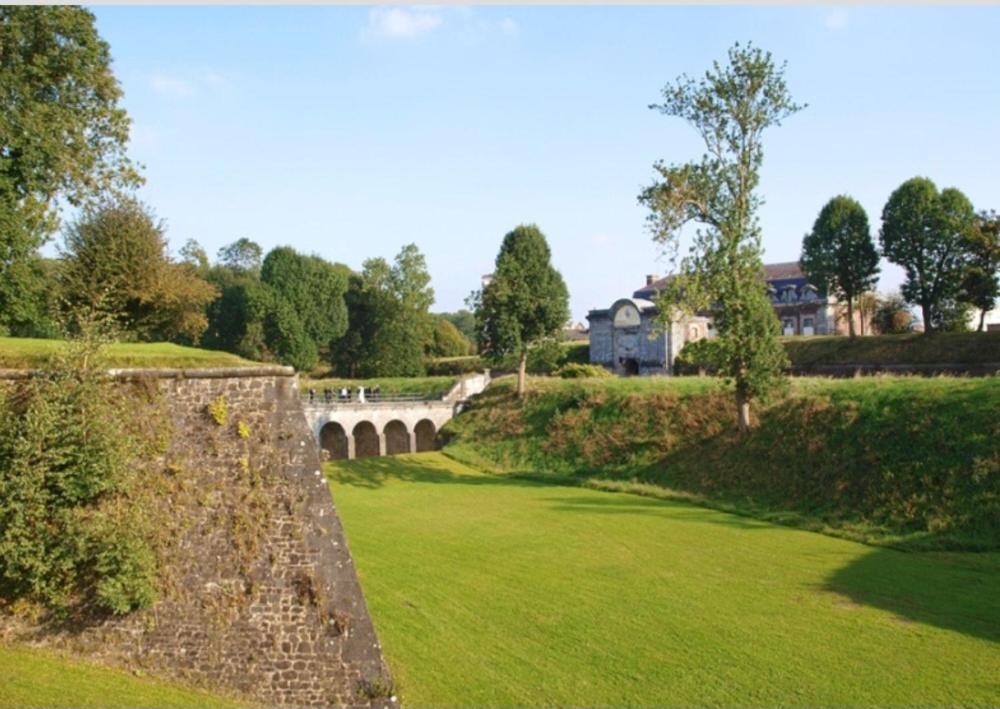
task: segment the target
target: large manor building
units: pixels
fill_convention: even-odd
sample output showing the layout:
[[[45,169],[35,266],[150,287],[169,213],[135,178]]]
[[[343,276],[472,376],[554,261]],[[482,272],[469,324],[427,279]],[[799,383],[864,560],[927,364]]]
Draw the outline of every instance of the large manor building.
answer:
[[[634,292],[631,298],[621,298],[608,309],[591,310],[588,315],[590,342],[590,361],[623,375],[672,374],[674,361],[684,344],[716,335],[710,315],[696,315],[675,320],[665,332],[655,326],[659,310],[653,300],[668,280],[647,276],[645,285]],[[782,334],[787,336],[800,335],[847,334],[846,307],[807,282],[798,262],[764,265],[771,302],[781,325]],[[855,313],[855,326],[861,328],[860,315]]]

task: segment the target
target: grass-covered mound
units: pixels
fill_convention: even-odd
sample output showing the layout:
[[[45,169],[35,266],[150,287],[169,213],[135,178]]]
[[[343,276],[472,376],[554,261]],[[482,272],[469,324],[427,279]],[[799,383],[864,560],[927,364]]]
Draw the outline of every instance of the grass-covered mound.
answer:
[[[142,367],[151,368],[201,368],[246,366],[256,364],[228,352],[207,350],[168,343],[116,343],[107,346],[104,352],[105,361],[109,367],[120,368]],[[66,351],[67,345],[66,341],[46,339],[0,337],[0,369],[26,369],[44,367],[55,354]]]
[[[0,707],[230,707],[247,705],[236,700],[123,671],[63,658],[56,653],[23,647],[0,646]]]
[[[939,364],[979,364],[1000,362],[1000,332],[968,333],[950,333],[887,335],[856,337],[832,336],[783,338],[783,343],[793,366],[806,367],[817,364],[872,365]]]
[[[995,674],[1000,662],[1000,554],[906,553],[805,532],[689,504],[563,486],[479,472],[436,453],[330,462],[325,467],[357,568],[403,706],[430,707],[813,707],[996,706],[1000,697]]]
[[[585,380],[532,380],[526,400],[519,403],[509,382],[497,382],[444,429],[450,440],[445,452],[459,459],[500,472],[552,475],[587,485],[660,496],[678,496],[746,514],[874,542],[919,548],[1000,548],[1000,377],[977,379],[870,378],[861,380],[796,379],[789,395],[756,412],[757,426],[746,438],[735,433],[733,398],[718,380],[708,378]]]

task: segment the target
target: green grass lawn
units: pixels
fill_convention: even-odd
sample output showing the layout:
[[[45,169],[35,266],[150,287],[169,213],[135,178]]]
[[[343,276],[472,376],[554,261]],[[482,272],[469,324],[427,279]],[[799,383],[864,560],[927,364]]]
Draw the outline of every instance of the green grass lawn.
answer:
[[[68,660],[50,652],[26,648],[0,645],[0,707],[229,707],[242,706],[238,701],[117,670]]]
[[[105,353],[109,367],[198,368],[249,366],[257,364],[227,352],[207,350],[168,343],[117,343],[107,346]],[[42,366],[55,353],[65,345],[64,341],[47,339],[0,337],[0,368],[30,368]]]
[[[367,392],[377,384],[381,389],[382,395],[413,394],[428,398],[439,398],[446,394],[456,382],[459,377],[453,376],[427,376],[422,377],[371,378],[367,379],[327,378],[312,379],[303,377],[300,384],[300,391],[307,392],[309,388],[314,388],[320,396],[324,388],[329,387],[336,393],[342,386],[356,391],[358,386],[364,386]]]
[[[1000,702],[1000,554],[908,553],[865,545],[681,503],[482,474],[437,453],[326,464],[327,474],[367,599],[404,706],[997,706]]]
[[[496,381],[444,427],[450,456],[487,471],[532,477],[555,476],[563,482],[689,501],[814,531],[821,530],[855,540],[915,550],[1000,551],[1000,377],[921,377],[878,376],[853,379],[793,378],[787,395],[753,407],[756,426],[746,437],[735,433],[733,396],[720,379],[708,377],[645,377],[567,380],[530,377],[527,397],[519,401],[511,378]]]

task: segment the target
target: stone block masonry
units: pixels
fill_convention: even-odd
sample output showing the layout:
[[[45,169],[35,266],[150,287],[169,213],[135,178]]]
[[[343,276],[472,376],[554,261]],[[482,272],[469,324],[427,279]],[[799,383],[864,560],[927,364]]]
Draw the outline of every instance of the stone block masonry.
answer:
[[[159,416],[169,421],[169,442],[162,457],[147,467],[154,491],[149,512],[160,536],[162,591],[153,608],[123,617],[91,622],[74,629],[21,629],[21,638],[56,646],[112,664],[136,669],[272,706],[392,706],[391,683],[334,504],[322,472],[316,442],[303,414],[296,376],[290,368],[265,367],[233,370],[116,370],[111,373],[122,381],[140,382],[157,394]],[[122,415],[144,415],[139,407]]]

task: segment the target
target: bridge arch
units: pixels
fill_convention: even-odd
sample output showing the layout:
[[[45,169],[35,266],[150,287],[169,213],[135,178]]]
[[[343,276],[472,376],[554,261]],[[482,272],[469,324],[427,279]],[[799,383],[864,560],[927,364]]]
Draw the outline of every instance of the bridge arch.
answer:
[[[381,451],[380,441],[378,432],[374,424],[370,421],[366,420],[362,420],[355,425],[352,431],[352,436],[354,440],[355,456],[357,458],[379,456]]]
[[[385,442],[385,455],[393,455],[411,452],[410,447],[410,433],[405,423],[398,419],[393,419],[386,424],[383,431]]]
[[[414,432],[416,441],[416,452],[434,451],[436,447],[436,440],[437,428],[432,420],[425,418],[417,422],[414,428]]]
[[[329,421],[323,425],[320,431],[320,447],[328,453],[330,459],[347,459],[349,456],[349,448],[348,437],[346,432],[341,424],[334,421]]]

